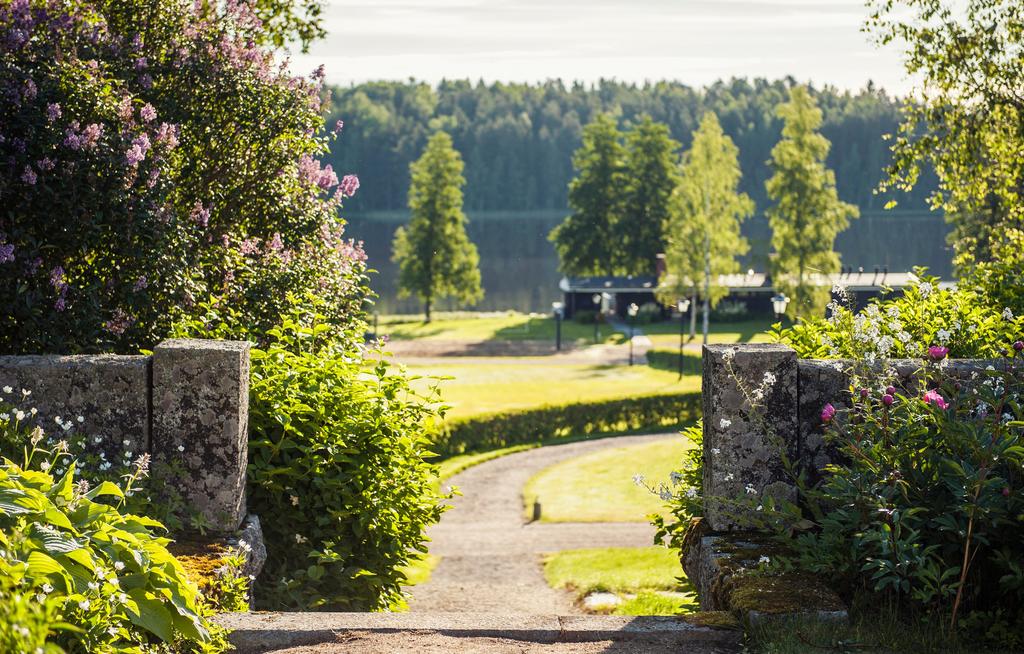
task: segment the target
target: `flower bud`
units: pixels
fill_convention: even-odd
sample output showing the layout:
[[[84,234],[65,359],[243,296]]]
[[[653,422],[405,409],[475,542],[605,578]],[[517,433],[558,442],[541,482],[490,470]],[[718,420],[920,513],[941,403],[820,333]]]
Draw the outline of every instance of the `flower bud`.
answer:
[[[1018,352],[1024,350],[1024,341],[1020,340],[1018,340],[1013,343],[1013,349]]]
[[[882,403],[887,407],[892,405],[894,401],[893,395],[887,393],[882,396]]]
[[[896,391],[895,387],[890,385],[885,389],[885,393],[889,395],[895,395]]]
[[[869,391],[867,388],[863,388],[859,391],[861,399],[867,399],[869,395]]]
[[[1005,497],[1009,497],[1011,493],[1011,491],[1009,487],[1004,487],[1002,490],[1002,495]]]

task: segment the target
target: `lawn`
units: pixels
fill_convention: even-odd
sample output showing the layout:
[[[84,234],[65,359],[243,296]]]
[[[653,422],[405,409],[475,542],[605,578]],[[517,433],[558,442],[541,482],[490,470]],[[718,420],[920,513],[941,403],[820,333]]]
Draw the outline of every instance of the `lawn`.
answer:
[[[673,615],[696,610],[696,594],[688,583],[679,581],[684,575],[677,553],[668,548],[657,546],[636,548],[598,548],[563,551],[544,557],[544,574],[548,584],[554,588],[566,588],[576,593],[580,600],[592,592],[607,592],[619,596],[621,603],[608,609],[612,612],[627,615]]]
[[[545,405],[619,398],[649,394],[699,391],[701,379],[696,375],[685,376],[681,381],[673,371],[655,369],[644,365],[622,366],[553,363],[547,357],[494,357],[486,362],[462,363],[453,357],[443,362],[407,363],[407,368],[412,374],[437,377],[448,376],[454,378],[440,382],[444,402],[452,407],[448,417],[464,417],[508,409],[527,408]],[[414,386],[422,390],[434,383],[426,378],[414,381]]]
[[[651,483],[667,482],[671,472],[681,466],[684,451],[693,445],[681,436],[643,445],[626,445],[607,449],[561,462],[543,470],[529,480],[524,489],[524,511],[531,513],[534,501],[539,499],[542,509],[542,522],[644,522],[651,513],[667,513],[665,505],[657,496],[632,482],[634,475],[641,474]]]
[[[461,312],[437,315],[430,324],[422,323],[422,317],[406,315],[383,316],[379,319],[378,332],[399,340],[423,339],[428,340],[478,342],[491,340],[512,341],[555,341],[555,319],[549,315],[508,312]],[[768,318],[738,322],[710,323],[709,341],[713,343],[764,342],[769,340],[765,332],[773,321]],[[678,346],[679,323],[676,319],[636,326],[638,331],[650,336],[657,346]],[[561,322],[564,342],[585,345],[594,343],[594,328],[592,324],[581,324],[569,319]],[[621,333],[616,333],[608,324],[601,324],[600,329],[600,342],[621,343],[625,339]],[[696,342],[700,342],[699,324]]]

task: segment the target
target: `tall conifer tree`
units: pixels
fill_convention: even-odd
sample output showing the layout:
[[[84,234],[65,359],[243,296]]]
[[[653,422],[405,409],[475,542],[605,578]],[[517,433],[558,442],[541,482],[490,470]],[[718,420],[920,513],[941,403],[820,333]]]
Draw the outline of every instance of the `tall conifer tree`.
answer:
[[[431,137],[421,157],[410,166],[411,180],[409,195],[410,221],[408,227],[400,227],[395,233],[392,260],[399,264],[399,292],[401,297],[416,296],[423,302],[425,321],[430,322],[433,303],[441,297],[451,296],[466,304],[474,304],[483,297],[477,249],[465,233],[466,217],[463,211],[463,162],[448,133],[438,132]]]
[[[775,288],[790,296],[789,311],[794,317],[821,316],[829,296],[829,285],[814,283],[812,276],[833,274],[840,270],[840,259],[834,248],[835,237],[860,213],[856,207],[838,199],[834,173],[824,165],[831,143],[817,131],[822,123],[822,113],[805,87],[796,86],[791,89],[789,102],[780,105],[777,112],[784,122],[781,141],[773,148],[770,163],[775,174],[765,183],[768,196],[774,204],[767,211],[775,253],[770,265]]]
[[[740,234],[740,224],[753,213],[754,205],[748,196],[738,191],[741,175],[738,149],[730,138],[724,134],[715,113],[705,114],[698,129],[694,132],[692,146],[684,155],[680,182],[672,196],[670,217],[665,225],[666,249],[666,273],[659,287],[659,297],[665,304],[674,304],[677,298],[690,296],[692,300],[692,315],[695,320],[698,296],[703,302],[703,342],[707,342],[710,308],[729,291],[716,283],[719,275],[736,272],[740,269],[736,257],[749,251],[748,243]],[[691,322],[691,335],[696,325]]]
[[[582,144],[574,154],[572,162],[578,174],[569,185],[569,205],[572,213],[548,235],[558,253],[562,272],[568,275],[611,275],[616,273],[620,247],[616,240],[616,228],[622,209],[621,194],[624,182],[624,150],[620,141],[621,134],[612,115],[601,114],[583,129]]]

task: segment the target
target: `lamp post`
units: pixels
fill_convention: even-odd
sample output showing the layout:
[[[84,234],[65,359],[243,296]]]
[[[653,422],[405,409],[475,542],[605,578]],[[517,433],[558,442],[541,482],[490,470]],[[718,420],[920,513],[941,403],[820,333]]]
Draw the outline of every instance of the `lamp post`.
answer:
[[[602,294],[598,293],[594,293],[591,298],[594,305],[596,306],[594,318],[594,343],[597,344],[600,338],[599,328],[599,324],[602,314],[601,308]]]
[[[679,348],[678,375],[679,379],[683,377],[684,359],[684,353],[683,355],[685,332],[685,317],[690,305],[690,301],[687,297],[677,300],[677,308],[680,314]]]
[[[556,351],[560,351],[561,347],[561,324],[563,316],[564,305],[563,302],[556,301],[551,304],[556,322]]]
[[[774,312],[777,320],[781,320],[782,315],[784,315],[788,304],[790,300],[786,295],[780,292],[771,298]]]
[[[635,334],[635,319],[638,313],[639,308],[636,303],[631,303],[627,308],[627,312],[630,319],[629,357],[629,364],[631,367],[634,363],[634,351],[633,338]]]

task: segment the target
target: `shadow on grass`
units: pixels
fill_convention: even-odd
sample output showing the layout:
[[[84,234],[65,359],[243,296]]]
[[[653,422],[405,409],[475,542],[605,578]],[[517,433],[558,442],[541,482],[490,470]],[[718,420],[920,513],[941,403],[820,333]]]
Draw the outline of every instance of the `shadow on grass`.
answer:
[[[647,363],[649,367],[660,370],[675,372],[679,370],[679,355],[678,351],[663,349],[651,349],[646,353]],[[689,352],[684,352],[682,371],[684,375],[702,375],[702,363],[700,355]]]

